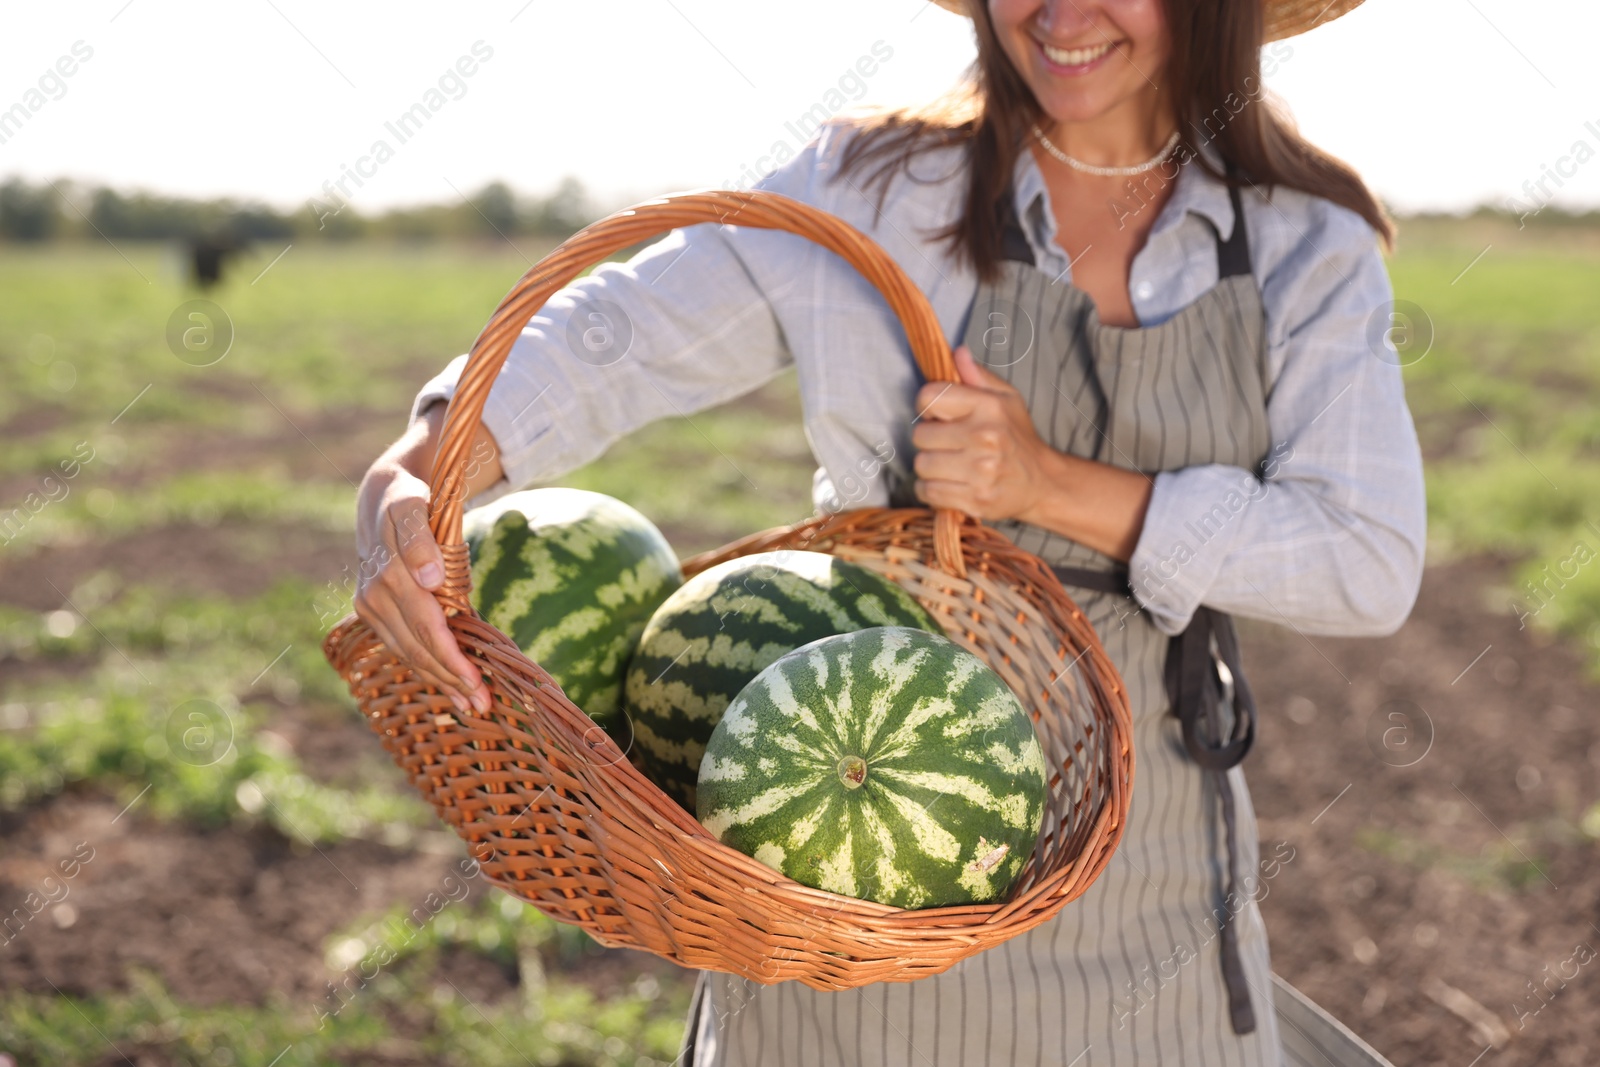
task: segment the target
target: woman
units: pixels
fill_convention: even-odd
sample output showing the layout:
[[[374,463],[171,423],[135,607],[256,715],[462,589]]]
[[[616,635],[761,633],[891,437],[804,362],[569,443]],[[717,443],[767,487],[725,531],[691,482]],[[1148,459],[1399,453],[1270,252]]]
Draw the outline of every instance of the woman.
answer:
[[[969,84],[927,109],[831,123],[760,186],[821,206],[873,235],[927,293],[957,351],[961,385],[923,385],[892,315],[873,289],[834,256],[788,234],[709,225],[690,228],[561,292],[528,326],[488,401],[468,491],[485,497],[571,470],[641,423],[731,399],[796,364],[818,469],[813,495],[820,509],[914,502],[961,509],[994,524],[1059,570],[1130,685],[1138,769],[1126,837],[1106,873],[1055,920],[928,980],[836,993],[703,975],[687,1035],[689,1062],[712,1064],[1282,1063],[1260,895],[1293,851],[1279,844],[1263,862],[1239,761],[1249,746],[1254,715],[1227,612],[1323,634],[1389,634],[1404,621],[1420,584],[1425,516],[1419,451],[1386,329],[1391,296],[1379,248],[1391,225],[1357,175],[1300,139],[1261,97],[1261,45],[1351,7],[1268,0],[973,0],[978,57]],[[426,477],[459,360],[420,393],[411,430],[374,464],[361,488],[360,545],[382,567],[357,604],[380,636],[460,705],[488,706],[483,684],[450,639],[432,595],[443,569],[425,526]]]

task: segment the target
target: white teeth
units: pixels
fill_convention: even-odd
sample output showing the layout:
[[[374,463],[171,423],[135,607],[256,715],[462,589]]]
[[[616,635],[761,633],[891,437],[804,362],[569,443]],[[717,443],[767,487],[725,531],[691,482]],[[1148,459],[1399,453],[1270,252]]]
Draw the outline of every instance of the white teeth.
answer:
[[[1092,48],[1062,49],[1040,44],[1046,55],[1052,62],[1066,66],[1079,66],[1095,60],[1103,56],[1112,49],[1113,45],[1109,42]]]

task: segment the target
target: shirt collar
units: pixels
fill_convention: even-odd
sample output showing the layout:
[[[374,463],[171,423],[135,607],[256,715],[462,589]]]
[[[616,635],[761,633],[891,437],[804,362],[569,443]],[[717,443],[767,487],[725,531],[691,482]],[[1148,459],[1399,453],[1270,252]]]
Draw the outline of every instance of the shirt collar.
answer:
[[[1153,227],[1152,234],[1163,231],[1178,223],[1188,214],[1193,213],[1209,221],[1220,239],[1225,241],[1231,237],[1236,220],[1232,202],[1225,183],[1202,168],[1197,160],[1191,160],[1181,168],[1173,193]],[[1013,177],[1014,199],[1017,215],[1037,252],[1053,246],[1057,228],[1054,216],[1050,209],[1048,192],[1033,153],[1025,146],[1016,163]],[[1210,143],[1200,146],[1199,153],[1217,169],[1222,169],[1221,157]]]

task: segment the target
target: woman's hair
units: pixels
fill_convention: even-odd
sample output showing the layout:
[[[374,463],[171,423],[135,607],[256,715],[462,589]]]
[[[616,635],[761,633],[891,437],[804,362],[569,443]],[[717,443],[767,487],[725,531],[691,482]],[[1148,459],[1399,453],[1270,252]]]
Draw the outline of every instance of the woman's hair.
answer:
[[[1301,138],[1291,119],[1266,96],[1261,80],[1262,0],[1164,0],[1172,47],[1165,79],[1179,118],[1180,140],[1174,159],[1194,161],[1219,178],[1229,182],[1198,149],[1208,145],[1243,181],[1270,188],[1279,184],[1323,198],[1360,214],[1391,247],[1395,228],[1381,205],[1352,168]],[[1003,50],[983,0],[966,0],[977,38],[977,58],[961,84],[927,105],[879,112],[860,119],[842,154],[840,172],[845,175],[873,167],[864,184],[880,183],[880,207],[893,173],[909,169],[913,156],[942,147],[965,145],[970,163],[961,217],[935,237],[953,243],[957,255],[975,268],[980,280],[993,281],[1001,258],[1002,206],[1031,125],[1044,116],[1034,94]]]

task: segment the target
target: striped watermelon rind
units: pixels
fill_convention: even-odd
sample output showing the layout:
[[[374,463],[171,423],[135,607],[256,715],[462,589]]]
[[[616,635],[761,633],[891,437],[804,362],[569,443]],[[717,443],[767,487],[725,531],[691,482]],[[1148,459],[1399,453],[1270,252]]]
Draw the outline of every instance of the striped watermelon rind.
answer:
[[[1046,765],[1029,716],[1003,680],[977,657],[944,637],[909,628],[887,627],[862,630],[813,642],[769,665],[730,705],[708,744],[699,777],[697,817],[719,840],[807,886],[905,909],[994,902],[1009,893],[1037,843],[1047,796]]]
[[[472,604],[487,621],[513,640],[528,657],[547,670],[574,704],[613,733],[620,718],[621,690],[627,664],[652,613],[683,582],[679,560],[661,532],[635,508],[606,495],[572,488],[550,487],[512,493],[463,516],[463,533],[471,555]]]
[[[940,630],[934,618],[899,585],[857,564],[818,551],[778,550],[731,559],[690,578],[661,605],[646,627],[627,672],[623,703],[632,737],[631,757],[646,775],[692,814],[696,806],[695,789],[705,745],[730,701],[767,665],[789,652],[816,639],[868,627],[891,625]]]

